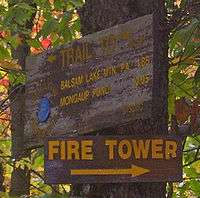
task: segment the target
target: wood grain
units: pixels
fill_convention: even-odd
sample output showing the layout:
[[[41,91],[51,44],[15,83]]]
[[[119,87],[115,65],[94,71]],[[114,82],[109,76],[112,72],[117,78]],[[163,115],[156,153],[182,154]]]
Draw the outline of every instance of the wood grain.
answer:
[[[26,147],[34,147],[43,144],[45,137],[57,135],[62,135],[85,134],[91,132],[127,124],[140,119],[144,120],[153,117],[152,112],[155,107],[153,95],[158,87],[153,85],[156,69],[154,63],[156,59],[154,51],[155,48],[154,43],[153,15],[147,15],[123,24],[115,26],[109,29],[86,36],[69,44],[61,46],[57,48],[49,50],[37,56],[28,58],[26,62],[27,73],[28,79],[25,92],[26,96],[26,108],[25,141]],[[39,102],[44,97],[48,98],[51,103],[51,113],[48,120],[44,123],[38,123],[37,114]],[[77,98],[72,100],[69,104],[60,105],[65,97],[73,97]],[[83,77],[82,82],[76,85],[72,83],[74,78]],[[65,88],[61,88],[61,81],[66,82],[71,82]],[[83,98],[83,93],[89,96]],[[82,95],[79,99],[75,95]]]
[[[58,137],[48,138],[45,145],[45,177],[46,183],[54,184],[75,183],[116,183],[121,182],[125,183],[132,182],[152,182],[175,181],[180,181],[182,178],[182,165],[181,154],[182,150],[181,141],[178,137],[168,136],[145,137],[141,136],[140,137],[130,136],[98,136],[66,137]],[[61,141],[66,143],[70,141],[75,141],[79,144],[79,159],[75,159],[75,155],[73,155],[72,159],[68,159],[68,154],[67,145],[64,154],[67,159],[61,159]],[[89,160],[82,159],[82,153],[83,149],[81,145],[83,141],[93,141],[92,152],[93,158]],[[115,170],[123,170],[129,169],[132,165],[147,169],[150,171],[137,176],[133,176],[129,173],[121,174]],[[129,142],[131,146],[131,154],[129,158],[122,158],[119,153],[120,143],[123,141]],[[59,141],[59,145],[55,148],[59,149],[55,152],[54,159],[49,159],[49,152],[50,154],[48,143],[51,141]],[[144,152],[138,153],[136,158],[137,149],[133,145],[134,143],[137,148],[141,140],[143,143],[145,148],[147,148],[147,141],[151,142],[149,148],[146,150],[148,155],[144,156]],[[93,170],[93,171],[98,170],[100,172],[87,174],[87,172],[83,175],[79,173],[73,175],[71,170],[87,171]],[[114,146],[109,148],[105,142],[109,140],[118,142]],[[167,146],[167,142],[173,142],[177,147],[176,151],[171,144],[168,151],[166,150]],[[109,173],[104,175],[104,170],[109,170],[114,169],[115,172],[109,175]],[[122,148],[124,154],[128,153],[126,144],[124,144]],[[168,152],[174,149],[173,155],[166,156]],[[113,158],[109,157],[110,150],[113,150]],[[158,142],[154,144],[156,140]]]

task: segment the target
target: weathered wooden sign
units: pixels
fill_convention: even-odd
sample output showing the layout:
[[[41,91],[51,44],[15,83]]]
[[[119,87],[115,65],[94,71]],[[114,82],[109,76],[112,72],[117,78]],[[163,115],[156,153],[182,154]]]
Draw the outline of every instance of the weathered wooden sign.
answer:
[[[154,81],[157,69],[155,64],[156,56],[155,52],[153,15],[147,15],[145,16],[94,34],[84,37],[69,44],[53,49],[34,57],[28,57],[26,66],[28,79],[26,87],[26,106],[25,143],[29,146],[33,146],[43,144],[44,137],[48,136],[79,133],[80,134],[116,126],[128,123],[138,119],[144,119],[152,117],[152,111],[156,106],[154,97],[159,96],[159,82]]]
[[[150,182],[173,181],[180,181],[182,178],[181,141],[175,137],[153,137],[137,138],[130,136],[84,136],[82,137],[59,137],[49,138],[45,145],[45,177],[46,183],[54,184],[77,183],[98,183],[133,182]]]

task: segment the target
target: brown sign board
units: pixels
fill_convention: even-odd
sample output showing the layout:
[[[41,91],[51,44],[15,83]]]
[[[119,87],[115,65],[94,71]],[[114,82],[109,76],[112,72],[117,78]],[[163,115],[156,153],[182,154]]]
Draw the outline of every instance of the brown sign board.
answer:
[[[152,117],[152,110],[158,108],[155,97],[159,96],[159,82],[154,82],[154,78],[158,79],[156,63],[154,24],[154,19],[153,15],[147,15],[128,22],[84,37],[69,44],[61,46],[57,48],[48,50],[37,56],[28,57],[26,62],[27,78],[25,93],[26,102],[25,123],[25,144],[30,147],[43,144],[44,138],[48,136],[71,134],[77,133],[82,134],[122,125],[133,122],[138,119],[147,119]]]
[[[176,181],[182,180],[182,157],[181,153],[182,149],[181,142],[177,137],[147,137],[119,136],[81,136],[77,137],[56,137],[48,138],[45,144],[45,179],[46,183],[53,184],[82,183],[108,183],[131,182],[153,182]]]

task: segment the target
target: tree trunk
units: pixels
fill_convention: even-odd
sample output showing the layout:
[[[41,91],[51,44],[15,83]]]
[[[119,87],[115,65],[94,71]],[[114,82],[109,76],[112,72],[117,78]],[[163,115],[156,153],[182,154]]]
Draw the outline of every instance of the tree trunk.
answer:
[[[27,167],[23,168],[19,166],[20,167],[15,167],[15,162],[23,159],[24,158],[31,158],[31,150],[27,151],[24,147],[24,122],[25,118],[24,117],[25,111],[24,106],[25,108],[25,97],[24,99],[25,93],[24,86],[19,84],[15,87],[12,87],[10,93],[12,93],[10,98],[11,120],[11,128],[12,146],[11,151],[12,157],[15,161],[14,164],[14,168],[11,177],[11,183],[10,194],[15,196],[26,195],[30,195],[30,181],[31,177],[29,169]],[[12,57],[18,60],[18,64],[22,67],[22,71],[25,71],[25,62],[26,58],[30,53],[30,48],[25,41],[22,42],[16,49],[12,51]],[[25,28],[32,30],[33,25],[33,21],[36,13],[33,13],[31,19],[25,24]],[[31,0],[25,0],[24,2],[35,8],[36,8],[35,3]],[[17,0],[13,1],[9,1],[9,6],[13,6],[21,1]],[[14,34],[20,33],[22,40],[24,40],[27,35],[24,35],[20,32],[11,32]]]
[[[4,182],[4,172],[3,163],[0,162],[0,191],[4,191],[3,192],[5,191]]]
[[[138,121],[131,125],[124,127],[119,127],[112,130],[115,135],[119,134],[134,135],[141,133],[150,135],[159,135],[167,133],[167,91],[168,83],[167,79],[168,69],[168,37],[166,29],[163,28],[166,27],[166,12],[164,4],[165,0],[86,0],[85,6],[78,11],[81,21],[81,31],[83,36],[92,33],[108,28],[118,24],[124,23],[135,18],[148,14],[154,13],[156,18],[156,23],[155,28],[157,29],[156,36],[157,43],[155,43],[157,47],[156,52],[157,57],[154,61],[156,68],[156,75],[154,76],[153,83],[157,88],[157,92],[153,93],[156,99],[155,101],[159,108],[153,110],[153,117],[151,121],[148,120],[144,121]],[[161,198],[165,197],[166,191],[166,183],[128,183],[120,184],[116,184],[98,184],[76,185],[72,185],[71,197],[100,198]],[[105,131],[100,134],[107,135],[111,135]],[[136,126],[140,124],[140,128]],[[144,130],[140,131],[142,127]]]
[[[23,87],[19,87],[12,90],[13,92],[11,99],[11,111],[12,121],[11,125],[12,143],[12,156],[15,160],[14,164],[18,161],[26,157],[30,157],[30,151],[25,151],[24,148],[23,136],[24,130],[24,89]],[[29,195],[30,193],[30,189],[29,191],[30,185],[30,172],[27,167],[24,169],[20,167],[15,167],[15,164],[14,167],[11,177],[11,185],[10,194],[16,196],[25,195]]]

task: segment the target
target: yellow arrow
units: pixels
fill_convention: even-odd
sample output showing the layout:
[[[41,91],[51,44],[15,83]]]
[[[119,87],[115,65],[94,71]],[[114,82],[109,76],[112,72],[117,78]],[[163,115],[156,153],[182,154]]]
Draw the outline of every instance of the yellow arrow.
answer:
[[[148,169],[143,168],[138,166],[132,165],[131,168],[125,169],[72,169],[71,171],[71,175],[132,175],[132,177],[134,177],[150,172],[150,170]]]

